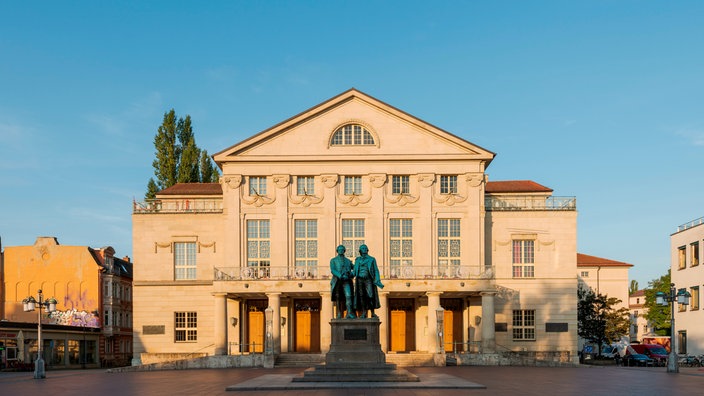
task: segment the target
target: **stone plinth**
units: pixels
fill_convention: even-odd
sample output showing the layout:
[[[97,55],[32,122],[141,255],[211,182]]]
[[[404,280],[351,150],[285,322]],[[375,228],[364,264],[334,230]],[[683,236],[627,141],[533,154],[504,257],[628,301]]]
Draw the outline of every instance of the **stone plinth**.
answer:
[[[332,342],[324,365],[318,365],[305,371],[301,377],[293,377],[292,382],[415,382],[419,381],[418,377],[404,369],[397,368],[395,364],[387,364],[385,355],[381,349],[379,338],[379,332],[380,322],[378,318],[361,319],[334,319],[330,322],[332,329]]]

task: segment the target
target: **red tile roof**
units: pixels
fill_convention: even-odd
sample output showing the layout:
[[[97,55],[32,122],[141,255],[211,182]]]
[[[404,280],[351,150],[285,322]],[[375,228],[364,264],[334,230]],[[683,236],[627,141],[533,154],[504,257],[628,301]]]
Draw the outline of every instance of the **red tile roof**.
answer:
[[[577,253],[577,267],[588,266],[611,267],[631,267],[634,265],[628,263],[612,260],[607,259],[589,255]]]
[[[487,182],[485,191],[488,193],[512,193],[535,192],[548,193],[554,190],[529,180],[514,180],[512,181],[491,181]]]
[[[222,195],[222,186],[218,183],[178,183],[157,193],[157,195]]]

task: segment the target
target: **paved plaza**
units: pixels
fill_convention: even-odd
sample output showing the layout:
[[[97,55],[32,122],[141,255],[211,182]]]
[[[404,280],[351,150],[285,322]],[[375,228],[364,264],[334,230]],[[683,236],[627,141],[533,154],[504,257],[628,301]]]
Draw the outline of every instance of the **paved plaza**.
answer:
[[[371,384],[367,388],[345,386],[336,388],[318,389],[241,390],[229,391],[225,390],[241,384],[261,383],[267,388],[286,379],[302,373],[303,369],[291,368],[264,369],[258,368],[214,369],[111,373],[101,370],[48,371],[46,380],[34,380],[31,372],[0,372],[0,395],[30,396],[97,395],[105,396],[116,395],[124,396],[133,395],[193,395],[197,396],[274,395],[327,395],[342,396],[375,395],[538,395],[542,396],[553,395],[692,395],[701,394],[704,387],[704,368],[682,368],[680,374],[668,374],[663,367],[640,368],[607,366],[603,367],[585,366],[574,368],[494,367],[462,366],[458,367],[415,367],[408,370],[422,378],[418,388],[391,387],[385,388]],[[443,388],[432,386],[432,380],[444,377]],[[470,383],[478,386],[468,388],[447,386],[452,383],[465,385]],[[430,387],[422,388],[424,379]]]

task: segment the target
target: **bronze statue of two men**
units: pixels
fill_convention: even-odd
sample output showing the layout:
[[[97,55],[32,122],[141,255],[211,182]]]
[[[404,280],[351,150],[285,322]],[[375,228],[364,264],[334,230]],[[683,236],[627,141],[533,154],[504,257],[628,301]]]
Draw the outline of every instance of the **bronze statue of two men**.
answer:
[[[369,310],[373,319],[378,317],[373,310],[380,308],[380,301],[377,287],[381,288],[385,287],[380,280],[380,273],[375,258],[369,255],[367,245],[360,245],[359,254],[354,263],[345,256],[346,249],[343,245],[339,245],[336,250],[338,255],[329,261],[332,275],[331,286],[332,295],[331,299],[337,306],[337,319],[342,319],[344,311],[348,312],[344,318],[352,319],[357,317],[357,310],[361,313],[360,317],[366,318]]]

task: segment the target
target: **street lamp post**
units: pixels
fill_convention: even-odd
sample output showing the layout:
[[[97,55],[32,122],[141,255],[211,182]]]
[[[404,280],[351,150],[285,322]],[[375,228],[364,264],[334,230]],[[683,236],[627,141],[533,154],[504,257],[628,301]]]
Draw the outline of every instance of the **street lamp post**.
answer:
[[[56,311],[57,300],[53,298],[48,299],[44,302],[43,297],[42,290],[38,289],[38,301],[31,296],[28,297],[23,300],[24,311],[29,312],[34,311],[37,305],[39,306],[38,317],[38,331],[37,335],[38,345],[38,356],[35,362],[34,379],[41,379],[45,378],[45,363],[43,357],[42,325],[42,308],[44,307],[49,314]]]
[[[675,316],[675,301],[679,304],[688,305],[691,294],[684,289],[677,290],[674,283],[670,283],[670,288],[669,295],[663,292],[656,292],[656,304],[666,307],[669,302],[671,305],[671,335],[670,352],[668,356],[667,368],[667,372],[672,373],[679,373],[679,368],[676,349]]]

